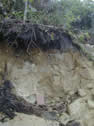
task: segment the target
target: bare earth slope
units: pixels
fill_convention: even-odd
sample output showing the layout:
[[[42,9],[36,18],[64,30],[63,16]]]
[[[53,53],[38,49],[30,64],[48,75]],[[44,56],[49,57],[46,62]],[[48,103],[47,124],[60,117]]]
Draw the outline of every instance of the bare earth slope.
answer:
[[[25,55],[27,54],[22,53],[20,57],[16,57],[14,51],[6,45],[2,44],[0,44],[0,69],[1,73],[3,71],[5,62],[7,61],[8,67],[8,79],[12,82],[15,87],[17,95],[21,96],[22,97],[28,102],[34,104],[37,100],[36,96],[39,95],[43,97],[45,105],[49,108],[49,112],[43,114],[43,117],[40,118],[35,115],[29,115],[17,113],[17,116],[12,120],[8,120],[7,122],[1,123],[0,122],[0,126],[26,126],[24,125],[31,126],[59,126],[61,122],[63,124],[61,125],[70,126],[94,126],[94,63],[83,56],[81,56],[79,52],[67,51],[69,52],[62,53],[62,54],[57,51],[54,51],[44,52],[36,50],[32,51],[32,55],[30,56]],[[75,125],[73,121],[73,120],[76,120]],[[54,114],[52,113],[54,110]],[[40,100],[41,102],[41,97]]]

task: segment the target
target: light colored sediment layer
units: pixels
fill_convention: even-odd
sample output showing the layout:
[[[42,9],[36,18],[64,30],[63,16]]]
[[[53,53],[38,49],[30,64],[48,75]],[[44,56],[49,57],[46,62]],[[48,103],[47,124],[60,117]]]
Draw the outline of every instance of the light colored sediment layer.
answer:
[[[59,52],[46,52],[44,53],[40,51],[34,51],[32,52],[32,56],[27,56],[23,54],[17,58],[14,54],[12,50],[4,46],[0,46],[0,71],[2,71],[3,70],[5,61],[7,61],[8,65],[8,70],[9,74],[8,78],[13,82],[16,88],[17,93],[22,96],[27,100],[30,102],[34,103],[36,99],[35,95],[38,93],[44,96],[45,103],[50,104],[55,104],[55,102],[60,102],[67,101],[69,102],[68,106],[68,110],[69,114],[67,117],[68,118],[67,120],[75,119],[76,120],[80,120],[83,125],[84,126],[94,126],[94,106],[94,102],[93,104],[94,96],[94,62],[90,61],[83,56],[80,55],[79,52],[74,52],[70,51],[65,53],[60,54]],[[21,126],[25,125],[30,126],[34,123],[34,126],[39,126],[39,124],[44,126],[49,125],[58,126],[58,122],[48,122],[41,118],[20,114],[15,118],[15,119],[6,123],[0,125],[5,126]],[[78,92],[79,98],[76,96],[75,92]],[[63,115],[60,119],[64,121],[64,119]]]

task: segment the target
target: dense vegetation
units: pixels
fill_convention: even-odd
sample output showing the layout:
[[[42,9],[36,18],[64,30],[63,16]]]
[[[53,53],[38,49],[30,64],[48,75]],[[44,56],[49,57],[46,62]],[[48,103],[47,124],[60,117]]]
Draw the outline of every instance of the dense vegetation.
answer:
[[[94,33],[94,0],[56,0],[18,0],[1,0],[0,5],[0,19],[7,18],[17,19],[22,20],[25,22],[26,20],[30,20],[32,23],[50,25],[61,26],[66,29],[74,31],[78,32],[76,33],[80,32],[79,37],[80,42],[83,42],[84,38],[89,40],[91,32],[93,35]]]
[[[89,29],[93,27],[94,23],[94,1],[92,0],[86,0],[82,1],[78,0],[63,0],[59,1],[53,0],[55,1],[47,0],[28,0],[27,7],[27,19],[31,20],[34,23],[49,24],[58,25],[62,25],[67,28],[71,28],[73,26],[82,29]],[[0,13],[4,15],[2,16],[8,17],[22,19],[24,15],[25,5],[26,0],[1,0],[0,7],[0,11],[4,11]]]

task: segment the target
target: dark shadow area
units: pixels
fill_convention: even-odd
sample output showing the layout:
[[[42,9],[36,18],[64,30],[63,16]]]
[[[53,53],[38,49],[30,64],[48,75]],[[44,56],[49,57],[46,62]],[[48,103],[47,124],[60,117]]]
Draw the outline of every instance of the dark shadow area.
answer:
[[[28,52],[34,48],[39,48],[44,51],[46,51],[52,49],[57,49],[63,52],[64,51],[75,48],[75,49],[79,48],[72,42],[72,39],[68,32],[62,28],[58,28],[53,26],[49,26],[34,24],[29,23],[31,22],[26,22],[24,25],[23,22],[14,20],[6,20],[1,23],[0,32],[0,40],[3,39],[7,41],[9,45],[10,45],[16,48],[17,49],[23,49],[27,51]]]

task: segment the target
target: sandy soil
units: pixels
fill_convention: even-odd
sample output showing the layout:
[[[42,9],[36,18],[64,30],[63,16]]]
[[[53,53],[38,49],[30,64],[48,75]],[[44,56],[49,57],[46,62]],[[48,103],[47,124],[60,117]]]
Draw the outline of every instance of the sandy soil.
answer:
[[[21,55],[17,56],[13,50],[3,44],[1,45],[0,43],[0,71],[2,72],[4,68],[4,63],[7,62],[8,66],[8,79],[10,79],[13,83],[16,89],[17,94],[23,97],[28,101],[32,103],[36,102],[38,94],[44,100],[44,104],[47,104],[50,108],[52,105],[56,105],[59,103],[67,103],[67,108],[63,108],[67,110],[65,111],[64,109],[58,121],[55,121],[48,121],[44,119],[38,117],[21,114],[18,114],[18,115],[15,119],[2,124],[1,122],[0,126],[25,126],[23,125],[32,126],[30,125],[35,126],[39,125],[44,126],[57,126],[60,124],[57,122],[61,122],[66,125],[69,121],[74,120],[75,120],[79,121],[81,126],[94,126],[94,73],[94,62],[90,61],[86,58],[83,56],[81,56],[79,52],[73,52],[71,51],[63,53],[62,54],[56,51],[55,51],[44,52],[36,50],[32,51],[31,57],[22,52]]]

